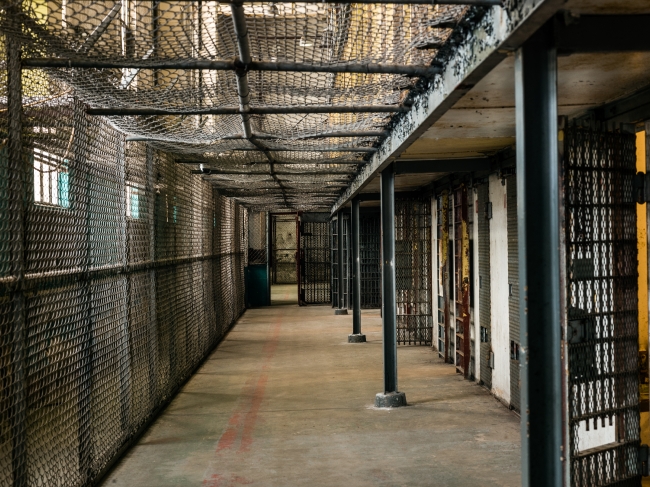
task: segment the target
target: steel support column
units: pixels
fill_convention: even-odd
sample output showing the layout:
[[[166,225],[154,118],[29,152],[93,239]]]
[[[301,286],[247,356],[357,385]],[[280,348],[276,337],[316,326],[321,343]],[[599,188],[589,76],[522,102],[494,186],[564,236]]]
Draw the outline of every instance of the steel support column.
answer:
[[[10,236],[11,273],[17,284],[11,295],[12,307],[11,334],[11,372],[9,392],[10,406],[9,419],[11,444],[12,486],[19,487],[27,485],[27,399],[26,376],[26,349],[27,327],[26,296],[23,288],[25,273],[25,234],[26,206],[28,201],[29,173],[26,167],[26,158],[23,153],[22,132],[22,121],[23,117],[22,100],[23,93],[22,86],[21,47],[17,39],[7,35],[6,39],[7,59],[8,164],[9,209],[8,216]]]
[[[343,211],[339,211],[337,219],[337,256],[338,282],[338,290],[337,288],[338,298],[337,307],[335,310],[335,315],[347,315],[347,306],[344,307],[344,303],[343,294],[344,290],[343,273],[343,266],[344,262],[343,255],[343,232],[344,228],[343,219]]]
[[[360,252],[360,201],[357,197],[352,200],[351,229],[352,265],[352,282],[353,312],[353,330],[352,334],[348,336],[348,342],[353,343],[366,342],[366,337],[361,332],[361,275]]]
[[[381,171],[380,193],[381,221],[381,251],[382,273],[382,310],[383,332],[384,378],[384,393],[376,394],[375,407],[397,407],[406,405],[405,393],[398,392],[397,375],[396,298],[395,247],[395,192],[394,188],[395,176],[392,165]]]
[[[560,246],[557,101],[557,64],[552,23],[549,22],[532,36],[515,54],[518,215],[521,341],[520,355],[521,389],[522,481],[524,487],[542,486],[549,487],[563,485],[563,463],[566,453],[562,451],[562,441],[561,322],[561,301]]]

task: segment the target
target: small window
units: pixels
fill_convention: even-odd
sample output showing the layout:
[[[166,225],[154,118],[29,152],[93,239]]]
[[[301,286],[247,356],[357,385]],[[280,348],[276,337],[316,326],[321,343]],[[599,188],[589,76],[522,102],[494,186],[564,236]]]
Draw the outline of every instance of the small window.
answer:
[[[127,217],[133,219],[137,219],[141,218],[143,210],[143,200],[144,192],[142,187],[134,183],[126,183],[126,195]]]
[[[70,204],[69,193],[69,185],[68,160],[55,155],[35,147],[33,156],[34,174],[34,200],[36,204],[65,208],[69,208]]]

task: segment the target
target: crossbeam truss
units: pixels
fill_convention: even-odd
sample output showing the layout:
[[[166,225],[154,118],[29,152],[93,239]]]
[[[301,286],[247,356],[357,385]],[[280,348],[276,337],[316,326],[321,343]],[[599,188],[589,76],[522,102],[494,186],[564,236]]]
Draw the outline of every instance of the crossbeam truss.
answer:
[[[350,5],[318,0],[295,3],[233,2],[178,0],[167,2],[136,0],[54,0],[47,2],[10,0],[9,5],[0,8],[0,31],[20,41],[23,47],[23,68],[47,79],[51,92],[24,94],[52,106],[62,106],[72,95],[86,104],[88,115],[103,116],[115,127],[127,135],[127,142],[145,141],[153,148],[173,154],[178,162],[196,165],[195,175],[210,181],[224,193],[256,209],[300,209],[329,208],[389,133],[387,127],[393,117],[410,110],[413,89],[422,80],[431,82],[444,68],[436,57],[469,9],[500,5],[500,0],[363,0]]]

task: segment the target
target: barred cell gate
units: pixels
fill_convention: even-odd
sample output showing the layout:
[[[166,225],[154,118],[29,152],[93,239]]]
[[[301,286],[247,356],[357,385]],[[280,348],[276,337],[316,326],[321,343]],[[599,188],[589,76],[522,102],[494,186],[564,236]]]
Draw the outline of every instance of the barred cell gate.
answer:
[[[300,251],[298,264],[299,268],[298,276],[299,282],[299,305],[314,304],[325,304],[330,303],[332,298],[331,291],[330,239],[329,213],[301,213],[299,217],[299,243]]]
[[[277,215],[272,215],[272,260],[271,264],[272,284],[297,284],[297,260],[296,260],[298,248],[297,235],[297,214],[279,214]]]
[[[431,207],[429,199],[413,199],[411,200],[396,200],[395,205],[395,237],[397,323],[397,343],[412,345],[431,345],[433,320],[432,314],[431,271]]]
[[[350,215],[343,213],[343,234],[339,237],[338,228],[338,219],[340,214],[336,216],[330,221],[331,249],[331,266],[332,272],[331,276],[332,303],[334,307],[338,304],[343,308],[350,308],[351,303],[348,297],[350,296],[350,281],[349,277],[350,273],[350,241],[349,237],[350,233]],[[339,238],[343,238],[343,260],[342,258],[343,266],[340,274],[339,270],[338,259],[338,248]],[[343,294],[341,302],[339,304],[339,279],[343,279]]]
[[[361,277],[361,308],[381,308],[381,272],[380,249],[380,212],[374,209],[366,210],[361,209],[360,218],[360,255]]]
[[[566,244],[566,339],[568,379],[567,413],[571,487],[579,487],[640,485],[640,467],[638,459],[640,436],[638,348],[636,212],[633,185],[635,170],[635,136],[631,134],[571,126],[564,129],[563,163],[564,167],[564,236]]]

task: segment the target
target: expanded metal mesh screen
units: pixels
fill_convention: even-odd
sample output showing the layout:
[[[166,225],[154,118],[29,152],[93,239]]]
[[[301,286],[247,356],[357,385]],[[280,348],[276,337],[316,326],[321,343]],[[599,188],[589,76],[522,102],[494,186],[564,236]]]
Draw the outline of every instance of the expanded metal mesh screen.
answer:
[[[290,3],[250,3],[243,5],[213,1],[85,0],[7,0],[0,11],[0,29],[21,38],[35,76],[49,76],[74,88],[78,98],[95,108],[111,110],[110,124],[133,136],[150,138],[152,146],[218,170],[205,178],[257,209],[288,207],[304,209],[329,207],[383,135],[383,130],[421,77],[432,77],[434,72],[368,74],[370,62],[427,69],[468,8],[463,6]],[[380,108],[370,112],[329,113],[315,110],[311,113],[255,113],[255,110],[307,107],[353,107],[366,105]],[[350,69],[361,64],[363,72],[313,72],[325,69]]]
[[[329,217],[329,213],[306,213],[301,216],[300,231],[300,304],[329,304],[332,298],[331,293],[331,277]]]
[[[399,200],[395,202],[395,238],[397,324],[397,344],[431,345],[433,321],[432,311],[431,274],[431,207],[429,199],[415,200]]]
[[[607,132],[571,126],[565,132],[564,157],[567,300],[568,396],[570,465],[571,485],[578,487],[613,485],[640,485],[640,464],[638,458],[640,438],[638,344],[636,211],[633,184],[635,172],[635,135]]]
[[[0,71],[0,381],[0,486],[78,486],[93,483],[121,449],[175,393],[244,309],[243,271],[247,245],[247,210],[217,192],[165,154],[143,143],[129,142],[105,120],[88,116],[70,89],[38,71],[19,72],[17,43],[1,39],[3,62]]]
[[[361,278],[361,308],[381,308],[381,263],[380,252],[381,248],[380,217],[380,211],[374,212],[362,212],[360,215],[360,256]]]
[[[349,297],[351,294],[351,283],[350,274],[351,264],[350,260],[351,252],[350,245],[351,241],[350,236],[350,227],[351,225],[349,213],[340,213],[330,221],[331,248],[332,284],[332,303],[334,307],[346,308],[350,308],[352,303]],[[339,238],[341,241],[341,265],[339,265]],[[339,218],[342,218],[342,227],[339,227]],[[340,290],[340,280],[342,280],[342,293]]]

